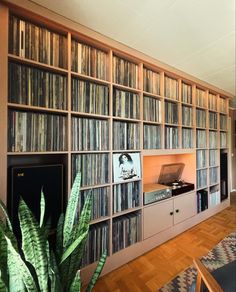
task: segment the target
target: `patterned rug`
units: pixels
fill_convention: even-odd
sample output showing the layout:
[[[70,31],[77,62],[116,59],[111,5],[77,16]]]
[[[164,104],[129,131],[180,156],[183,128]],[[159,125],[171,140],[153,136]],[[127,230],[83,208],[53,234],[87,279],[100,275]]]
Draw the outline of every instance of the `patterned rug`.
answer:
[[[201,262],[211,271],[221,267],[230,262],[236,259],[236,231],[226,237],[219,243],[206,255],[201,258]],[[176,292],[180,291],[181,292],[189,291],[189,288],[194,280],[196,279],[197,273],[196,269],[193,265],[182,272],[170,282],[157,291],[165,292],[169,292],[173,291]]]

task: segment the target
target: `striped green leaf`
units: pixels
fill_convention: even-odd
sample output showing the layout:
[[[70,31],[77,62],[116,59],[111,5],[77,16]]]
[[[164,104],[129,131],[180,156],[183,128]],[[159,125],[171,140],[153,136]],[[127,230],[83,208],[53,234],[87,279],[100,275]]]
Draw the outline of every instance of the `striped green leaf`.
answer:
[[[0,198],[0,207],[6,219],[7,223],[7,225],[10,231],[13,232],[13,230],[11,222],[9,218],[7,210],[4,204]]]
[[[0,220],[0,264],[1,278],[6,284],[7,282],[7,268],[6,270],[7,264],[7,243],[5,237],[5,225]],[[0,290],[1,292],[1,288]]]
[[[81,179],[81,175],[82,174],[78,173],[74,181],[69,199],[66,211],[65,218],[63,233],[63,247],[65,250],[68,246],[69,241],[70,243],[72,229],[73,229],[75,218],[76,217],[78,200],[79,196],[78,197],[80,187]]]
[[[51,291],[54,292],[54,291],[57,292],[63,291],[60,280],[59,272],[55,256],[52,250],[51,249],[50,258],[50,271],[49,276],[50,274]]]
[[[73,252],[82,241],[86,238],[87,238],[88,232],[88,230],[86,231],[75,240],[67,249],[63,254],[61,260],[60,264],[62,264]]]
[[[86,287],[86,292],[91,292],[93,287],[94,287],[95,284],[100,275],[105,263],[107,256],[107,252],[104,252],[99,261],[95,271],[91,279],[87,288]]]
[[[46,241],[38,224],[32,213],[29,209],[25,203],[21,198],[19,206],[19,217],[22,235],[22,249],[24,253],[25,259],[32,264],[35,269],[37,275],[40,288],[41,291],[48,291],[48,267],[47,250]]]
[[[0,269],[0,292],[8,292],[8,289],[5,281],[3,280],[2,276],[2,272]],[[6,270],[6,267],[5,268]]]
[[[45,212],[45,199],[43,191],[43,187],[41,190],[41,194],[40,207],[40,227],[44,226],[43,225]]]
[[[71,255],[69,259],[70,260],[66,262],[66,268],[64,269],[66,272],[66,276],[65,274],[68,283],[71,283],[76,273],[79,268],[80,263],[84,253],[84,249],[87,239],[87,235],[82,242],[81,240],[81,242]],[[74,233],[73,240],[76,240],[76,238],[80,237],[83,232],[84,232],[88,233],[89,229],[89,225],[91,218],[91,208],[92,200],[91,191],[86,198],[85,203],[82,210],[79,222],[80,223],[75,226],[75,231]]]
[[[8,250],[8,259],[9,281],[9,291],[14,292],[18,291],[20,292],[25,291],[25,286],[29,292],[34,292],[39,291],[33,277],[30,272],[24,261],[22,259],[17,251],[12,244],[11,240],[7,237],[5,237],[7,242]]]
[[[80,292],[81,290],[81,284],[80,271],[77,271],[77,272],[74,278],[70,287],[69,292]]]
[[[50,233],[51,229],[51,217],[49,217],[44,227],[43,225],[41,228],[42,232],[44,235],[45,239],[47,239]]]
[[[63,253],[63,234],[64,218],[64,214],[61,214],[59,219],[58,222],[57,226],[56,243],[56,253],[57,261],[59,262],[61,254]]]

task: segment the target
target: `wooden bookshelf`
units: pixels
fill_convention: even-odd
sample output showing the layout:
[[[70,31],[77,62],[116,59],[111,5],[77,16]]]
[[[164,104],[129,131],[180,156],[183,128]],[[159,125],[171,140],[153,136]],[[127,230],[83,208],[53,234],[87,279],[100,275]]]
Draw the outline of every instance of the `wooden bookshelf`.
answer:
[[[93,190],[93,205],[90,238],[86,246],[86,255],[82,263],[85,281],[89,276],[102,250],[107,249],[109,255],[104,274],[145,252],[205,219],[229,205],[229,199],[219,202],[220,178],[220,167],[219,162],[220,148],[227,151],[228,119],[228,100],[232,96],[217,88],[116,42],[87,29],[26,0],[20,4],[13,0],[11,2],[20,6],[0,4],[1,43],[0,52],[0,128],[3,143],[0,143],[0,196],[6,203],[9,190],[7,169],[17,165],[40,164],[60,162],[64,165],[66,190],[68,195],[74,177],[77,171],[82,171],[81,197],[79,204],[80,209],[89,190]],[[153,208],[167,210],[169,205],[174,206],[183,204],[186,216],[176,216],[163,228],[149,231],[146,222],[152,221],[156,224],[164,218],[155,216],[151,204],[148,208],[143,205],[143,184],[156,182],[162,164],[180,162],[185,164],[183,179],[195,184],[195,190],[191,194],[169,199],[169,204],[158,202]],[[134,176],[121,179],[114,175],[120,165],[120,157],[127,153],[139,167]],[[202,194],[204,203],[200,208],[196,202]],[[97,242],[92,242],[93,232],[97,233]],[[218,197],[216,205],[213,198]]]

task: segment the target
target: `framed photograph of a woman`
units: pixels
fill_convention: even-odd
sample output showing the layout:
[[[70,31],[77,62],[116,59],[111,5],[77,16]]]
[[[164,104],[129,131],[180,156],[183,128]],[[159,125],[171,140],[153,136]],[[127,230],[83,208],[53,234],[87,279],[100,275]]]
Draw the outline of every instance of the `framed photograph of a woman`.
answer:
[[[141,177],[140,164],[140,154],[138,153],[115,153],[117,154],[113,154],[113,181],[115,182],[119,182],[131,179],[137,179]]]

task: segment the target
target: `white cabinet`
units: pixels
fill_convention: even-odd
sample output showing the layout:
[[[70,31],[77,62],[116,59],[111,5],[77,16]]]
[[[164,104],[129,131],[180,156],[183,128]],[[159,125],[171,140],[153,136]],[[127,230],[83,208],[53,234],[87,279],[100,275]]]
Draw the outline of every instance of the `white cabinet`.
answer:
[[[179,223],[184,221],[189,218],[197,214],[196,201],[196,196],[195,192],[190,193],[171,198],[165,201],[159,202],[145,207],[144,210],[143,222],[144,226],[144,240]]]

